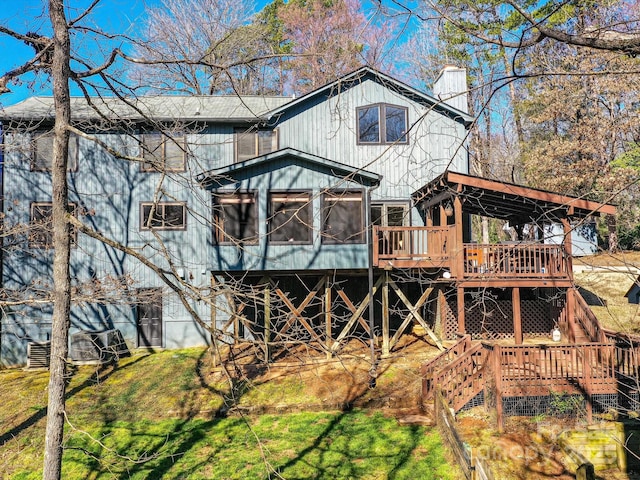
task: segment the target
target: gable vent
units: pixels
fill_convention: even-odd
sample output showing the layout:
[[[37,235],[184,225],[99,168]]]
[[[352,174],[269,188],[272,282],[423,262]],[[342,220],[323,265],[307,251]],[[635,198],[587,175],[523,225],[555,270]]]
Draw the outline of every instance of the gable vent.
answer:
[[[50,340],[45,342],[29,342],[27,346],[27,368],[32,369],[49,368],[50,363],[51,345]]]

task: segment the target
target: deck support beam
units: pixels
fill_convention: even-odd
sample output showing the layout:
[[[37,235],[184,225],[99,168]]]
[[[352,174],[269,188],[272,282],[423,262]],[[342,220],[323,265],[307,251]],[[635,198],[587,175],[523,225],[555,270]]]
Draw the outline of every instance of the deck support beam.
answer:
[[[324,279],[325,285],[324,306],[325,328],[326,328],[325,332],[326,340],[325,338],[326,355],[327,359],[331,359],[333,355],[331,347],[332,341],[332,292],[328,276],[325,275]]]
[[[464,287],[457,287],[457,307],[458,329],[458,333],[466,333],[465,318],[465,308],[464,291]]]
[[[382,352],[382,356],[385,357],[390,354],[390,342],[389,319],[389,272],[385,270],[383,274],[385,279],[382,285]]]
[[[521,318],[521,306],[520,287],[512,287],[512,305],[513,315],[514,336],[515,344],[520,345],[523,343],[522,316]]]

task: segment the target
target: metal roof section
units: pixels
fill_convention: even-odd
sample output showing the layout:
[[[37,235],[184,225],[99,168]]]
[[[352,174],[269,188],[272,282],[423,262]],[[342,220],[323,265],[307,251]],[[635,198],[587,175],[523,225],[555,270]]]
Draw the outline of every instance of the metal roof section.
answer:
[[[336,177],[354,181],[366,186],[375,186],[379,184],[382,177],[375,173],[294,149],[289,147],[268,154],[220,168],[207,171],[198,175],[197,180],[204,185],[215,188],[235,181],[234,176],[259,166],[266,166],[288,158],[294,160],[297,165],[314,168],[319,168],[329,172]]]
[[[431,106],[435,110],[457,121],[462,123],[467,127],[473,122],[474,118],[468,114],[449,105],[443,101],[435,98],[376,70],[369,67],[365,66],[330,83],[296,99],[292,100],[284,105],[276,108],[269,113],[268,117],[271,118],[283,113],[291,108],[311,100],[320,95],[328,97],[338,94],[355,84],[360,83],[368,79],[372,80],[413,100],[424,105]]]
[[[72,121],[100,120],[105,118],[111,120],[127,120],[141,122],[146,120],[161,121],[173,121],[177,120],[211,122],[253,121],[262,119],[268,112],[291,101],[291,97],[275,96],[177,96],[167,95],[163,96],[148,96],[126,99],[111,97],[92,97],[88,100],[84,97],[71,97]],[[31,97],[19,103],[0,109],[0,120],[17,122],[52,121],[55,117],[53,97]]]

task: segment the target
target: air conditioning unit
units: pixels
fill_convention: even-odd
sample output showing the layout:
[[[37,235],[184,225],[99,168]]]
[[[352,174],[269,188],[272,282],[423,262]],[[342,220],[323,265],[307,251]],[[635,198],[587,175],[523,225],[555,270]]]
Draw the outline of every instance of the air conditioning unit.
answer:
[[[116,329],[99,331],[80,331],[72,334],[70,340],[70,349],[69,353],[72,361],[79,363],[105,363],[121,357],[128,356],[129,351],[120,331]]]
[[[49,340],[44,342],[29,342],[27,346],[27,368],[30,369],[49,368],[50,364],[51,347],[51,343]]]

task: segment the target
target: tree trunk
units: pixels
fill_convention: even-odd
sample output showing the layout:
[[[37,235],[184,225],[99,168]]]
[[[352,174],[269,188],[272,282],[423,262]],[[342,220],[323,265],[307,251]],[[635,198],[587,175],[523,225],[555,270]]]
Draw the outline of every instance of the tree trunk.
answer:
[[[64,422],[68,343],[70,319],[70,298],[71,294],[69,268],[70,252],[70,225],[67,220],[68,200],[67,170],[70,109],[69,79],[70,75],[70,41],[63,0],[49,0],[49,11],[54,33],[54,51],[51,71],[55,109],[55,120],[52,169],[52,222],[54,255],[53,264],[54,301],[51,331],[51,349],[50,376],[48,388],[48,403],[43,476],[44,480],[59,480],[61,475]]]

